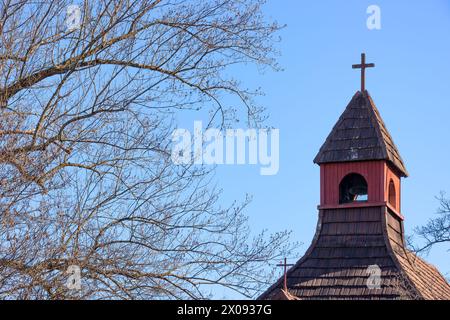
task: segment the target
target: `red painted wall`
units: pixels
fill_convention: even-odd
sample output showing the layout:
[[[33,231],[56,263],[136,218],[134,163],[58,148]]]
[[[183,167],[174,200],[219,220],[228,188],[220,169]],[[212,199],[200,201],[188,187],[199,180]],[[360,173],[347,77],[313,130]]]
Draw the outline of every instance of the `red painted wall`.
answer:
[[[333,163],[321,164],[320,169],[321,188],[320,195],[320,206],[345,206],[339,204],[339,185],[342,179],[347,175],[351,173],[357,173],[361,175],[366,179],[368,186],[368,199],[367,204],[376,204],[388,202],[389,196],[388,192],[390,179],[393,179],[396,190],[396,202],[395,206],[397,211],[400,212],[400,177],[391,168],[386,161],[365,161],[355,162]]]
[[[390,165],[386,164],[385,165],[385,201],[389,201],[389,184],[391,180],[391,178],[394,183],[395,189],[396,194],[394,208],[398,212],[402,211],[401,210],[401,179],[395,172],[391,167]]]

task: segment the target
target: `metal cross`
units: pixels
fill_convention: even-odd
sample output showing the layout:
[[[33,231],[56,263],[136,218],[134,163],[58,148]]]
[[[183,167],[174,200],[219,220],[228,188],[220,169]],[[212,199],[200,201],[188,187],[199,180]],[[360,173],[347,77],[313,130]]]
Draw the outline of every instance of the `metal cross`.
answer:
[[[287,258],[284,258],[284,263],[280,262],[281,263],[276,265],[279,267],[284,267],[284,288],[286,292],[287,290],[287,267],[289,266],[293,266],[293,264],[287,264]]]
[[[364,92],[365,90],[365,69],[375,67],[375,64],[371,63],[366,64],[365,55],[365,53],[362,53],[361,56],[361,64],[356,64],[352,65],[352,68],[355,69],[361,69],[361,92]]]

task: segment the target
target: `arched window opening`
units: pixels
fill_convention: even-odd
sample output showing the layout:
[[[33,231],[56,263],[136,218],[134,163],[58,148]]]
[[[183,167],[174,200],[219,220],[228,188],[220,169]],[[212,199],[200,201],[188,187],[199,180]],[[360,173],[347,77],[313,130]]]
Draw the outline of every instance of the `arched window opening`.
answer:
[[[388,200],[390,205],[395,209],[396,209],[396,191],[394,181],[391,179],[389,183],[388,196]]]
[[[340,204],[343,204],[357,202],[364,202],[368,200],[368,188],[367,183],[364,177],[359,174],[353,173],[344,177],[341,182],[339,187],[340,193]]]

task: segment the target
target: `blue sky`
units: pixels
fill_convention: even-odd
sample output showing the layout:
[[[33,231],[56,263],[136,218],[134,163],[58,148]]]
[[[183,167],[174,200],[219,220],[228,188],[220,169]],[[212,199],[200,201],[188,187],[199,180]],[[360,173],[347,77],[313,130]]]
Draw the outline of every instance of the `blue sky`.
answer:
[[[276,176],[260,176],[258,166],[220,166],[217,170],[218,185],[224,189],[222,201],[226,203],[234,199],[242,199],[246,193],[253,195],[253,201],[247,210],[253,232],[265,229],[273,232],[285,229],[293,230],[293,240],[304,243],[299,249],[299,256],[290,259],[294,263],[308,247],[315,231],[319,198],[319,167],[311,162],[334,124],[360,85],[359,71],[352,70],[351,65],[359,62],[361,52],[366,52],[367,60],[376,64],[376,68],[368,70],[366,85],[401,153],[410,175],[402,184],[402,212],[405,217],[405,231],[410,234],[415,226],[422,225],[435,214],[438,204],[435,198],[442,189],[450,192],[449,148],[450,126],[450,101],[448,97],[450,86],[450,0],[417,1],[387,0],[366,1],[360,0],[299,1],[295,0],[269,0],[265,8],[266,16],[288,26],[279,33],[283,40],[277,45],[281,52],[280,63],[285,71],[260,73],[246,70],[235,76],[251,87],[262,87],[266,95],[257,100],[268,109],[270,117],[267,123],[280,129],[280,170]],[[450,276],[450,254],[445,247],[435,247],[426,259],[437,266],[445,275]],[[369,5],[378,5],[381,10],[381,30],[368,30],[366,26],[366,10]]]

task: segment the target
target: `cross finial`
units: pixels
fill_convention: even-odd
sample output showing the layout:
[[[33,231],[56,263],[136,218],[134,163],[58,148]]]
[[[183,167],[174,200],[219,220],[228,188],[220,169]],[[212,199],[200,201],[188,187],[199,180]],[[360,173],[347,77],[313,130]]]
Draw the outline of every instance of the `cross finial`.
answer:
[[[366,62],[365,57],[365,53],[361,53],[361,64],[356,64],[352,65],[352,68],[355,69],[361,69],[361,92],[364,93],[365,89],[365,69],[368,68],[375,67],[375,64],[371,63],[367,64],[364,62]]]
[[[284,290],[287,291],[287,267],[289,266],[293,266],[293,264],[287,264],[287,258],[284,258],[284,263],[280,262],[281,263],[276,265],[279,267],[284,267]]]

